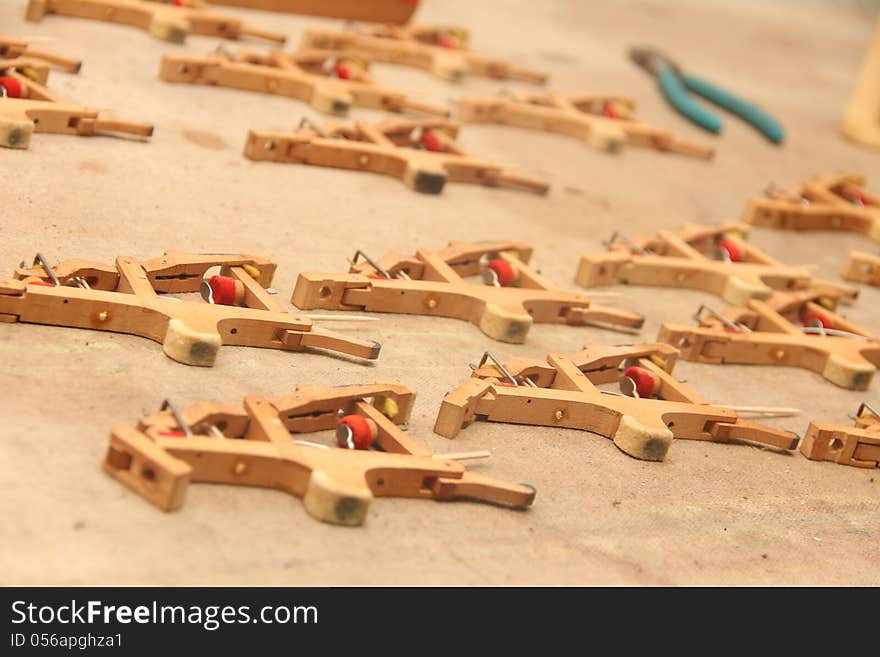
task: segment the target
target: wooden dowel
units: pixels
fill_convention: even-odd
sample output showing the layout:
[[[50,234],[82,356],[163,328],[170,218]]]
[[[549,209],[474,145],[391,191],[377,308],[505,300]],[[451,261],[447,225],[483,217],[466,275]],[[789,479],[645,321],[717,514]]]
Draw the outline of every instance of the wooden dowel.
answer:
[[[145,137],[150,137],[153,135],[154,127],[148,124],[139,123],[108,119],[95,119],[93,122],[93,132],[110,132],[128,134]]]
[[[713,404],[714,405],[741,413],[745,413],[759,415],[769,415],[783,417],[798,415],[802,413],[802,409],[787,407],[774,407],[752,406]]]
[[[446,118],[450,117],[451,113],[448,109],[437,107],[432,105],[409,99],[405,99],[403,103],[404,108],[412,111]]]
[[[713,158],[715,152],[714,148],[704,146],[677,139],[670,139],[661,141],[661,148],[669,151],[692,156],[703,159],[709,160]]]
[[[446,460],[462,461],[469,460],[475,460],[489,458],[492,454],[488,451],[474,451],[472,452],[460,452],[456,453],[434,454],[433,457],[437,459]]]
[[[523,190],[543,195],[548,193],[550,186],[544,182],[513,174],[505,173],[499,173],[495,179],[499,186]]]
[[[297,315],[316,321],[328,321],[351,322],[380,321],[380,318],[370,316],[358,315],[351,315],[311,314],[303,314],[301,315]]]
[[[30,48],[26,50],[25,54],[45,61],[54,64],[66,71],[74,73],[79,73],[83,61],[65,57],[46,51]]]
[[[528,69],[511,66],[507,68],[508,76],[513,79],[540,84],[545,84],[547,80],[547,76],[543,74]]]
[[[281,45],[285,44],[287,39],[285,35],[279,33],[273,32],[250,26],[243,25],[241,28],[241,34],[244,35],[262,39]]]

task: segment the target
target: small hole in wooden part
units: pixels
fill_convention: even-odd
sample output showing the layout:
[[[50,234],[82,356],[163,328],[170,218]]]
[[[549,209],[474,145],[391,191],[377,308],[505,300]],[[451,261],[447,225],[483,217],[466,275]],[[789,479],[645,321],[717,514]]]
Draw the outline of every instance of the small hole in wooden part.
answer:
[[[433,488],[437,481],[437,477],[433,476],[429,476],[423,478],[421,485],[421,492],[433,492]]]
[[[319,297],[322,299],[326,299],[330,297],[332,293],[331,287],[324,286],[319,289]]]
[[[382,477],[378,478],[376,483],[377,483],[378,486],[382,486],[386,483],[385,482],[384,478],[380,478]]]
[[[833,451],[838,451],[842,449],[844,445],[842,440],[835,438],[830,441],[829,449]]]
[[[271,152],[275,149],[275,145],[274,141],[270,140],[269,140],[264,143],[264,148],[267,152]]]
[[[188,72],[188,66],[185,64],[180,64],[178,67],[178,72],[181,74],[187,74]]]
[[[230,328],[230,333],[233,334],[237,334],[238,331],[237,328],[232,328],[231,330]]]
[[[144,466],[141,470],[141,477],[146,480],[153,483],[156,479],[156,475],[155,470],[148,466]]]

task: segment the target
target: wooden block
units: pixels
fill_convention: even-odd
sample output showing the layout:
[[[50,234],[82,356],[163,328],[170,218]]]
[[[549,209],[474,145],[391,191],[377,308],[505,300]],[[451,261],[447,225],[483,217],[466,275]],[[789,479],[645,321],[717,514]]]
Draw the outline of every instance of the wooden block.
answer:
[[[344,484],[334,480],[330,475],[320,471],[313,471],[303,500],[306,510],[314,517],[327,523],[354,526],[363,524],[366,518],[366,514],[373,497],[366,485],[358,487]]]
[[[180,44],[184,43],[190,30],[189,21],[184,17],[180,15],[171,13],[160,13],[156,12],[153,16],[148,28],[149,33],[159,39],[171,43]]]
[[[185,364],[197,366],[209,367],[213,366],[222,343],[221,334],[194,330],[190,328],[180,319],[170,319],[163,343],[163,351],[172,359]]]
[[[103,470],[164,511],[174,510],[183,504],[192,469],[188,464],[171,456],[143,434],[121,424],[113,429],[111,440],[103,465]]]
[[[30,142],[34,129],[34,123],[28,120],[18,120],[0,116],[0,146],[16,149],[25,149],[29,148]]]

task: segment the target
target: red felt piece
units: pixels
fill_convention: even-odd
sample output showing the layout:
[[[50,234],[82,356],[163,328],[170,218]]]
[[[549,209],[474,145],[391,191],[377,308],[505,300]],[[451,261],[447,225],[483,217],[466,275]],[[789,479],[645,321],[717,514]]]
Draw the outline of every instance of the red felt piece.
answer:
[[[365,450],[369,448],[374,439],[369,423],[365,417],[357,414],[352,414],[339,419],[338,425],[346,424],[352,433],[352,440],[356,449]],[[347,447],[347,445],[340,442],[340,447]]]
[[[814,322],[818,322],[825,329],[833,329],[833,322],[828,316],[823,313],[815,311],[805,312],[802,318],[802,323],[804,327],[814,326]]]
[[[214,275],[209,280],[209,285],[211,288],[214,303],[220,305],[235,305],[236,295],[235,279],[227,276]]]
[[[624,376],[632,380],[635,384],[638,395],[642,398],[650,398],[653,394],[655,390],[656,384],[653,374],[646,369],[635,366],[631,366],[624,371]]]
[[[718,247],[726,251],[729,257],[732,262],[741,262],[743,258],[742,248],[736,241],[728,239],[722,239],[717,244]]]
[[[7,97],[12,98],[22,98],[22,86],[18,79],[8,76],[0,77],[0,86],[3,86],[6,92]]]
[[[427,151],[438,152],[442,151],[442,143],[439,137],[432,131],[425,130],[421,134],[421,142]]]
[[[492,270],[496,275],[500,286],[504,287],[508,287],[516,283],[517,275],[515,268],[508,261],[501,259],[493,259],[488,262],[488,268]]]

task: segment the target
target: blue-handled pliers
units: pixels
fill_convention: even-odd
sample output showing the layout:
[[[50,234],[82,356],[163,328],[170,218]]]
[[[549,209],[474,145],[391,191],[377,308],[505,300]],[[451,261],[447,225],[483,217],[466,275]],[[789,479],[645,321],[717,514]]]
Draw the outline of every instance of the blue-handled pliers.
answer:
[[[631,60],[657,78],[661,91],[669,103],[680,113],[692,122],[710,132],[720,133],[723,123],[717,115],[695,102],[688,90],[735,114],[753,126],[772,142],[781,143],[784,138],[784,130],[778,121],[758,107],[718,87],[706,80],[683,72],[671,59],[652,49],[646,48],[631,48],[630,53]]]

